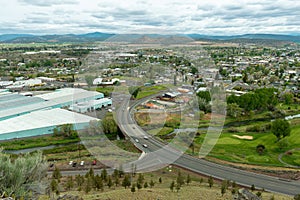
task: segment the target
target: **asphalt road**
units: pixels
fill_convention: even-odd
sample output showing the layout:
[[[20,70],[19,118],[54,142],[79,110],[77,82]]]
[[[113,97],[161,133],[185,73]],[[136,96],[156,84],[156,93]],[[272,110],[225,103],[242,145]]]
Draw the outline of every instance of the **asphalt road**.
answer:
[[[137,101],[133,105],[129,105],[129,96],[128,98],[124,98],[122,103],[116,114],[117,121],[121,129],[130,139],[134,143],[136,147],[145,152],[145,154],[139,160],[135,162],[138,171],[151,171],[165,165],[173,164],[178,166],[204,175],[211,176],[215,178],[223,180],[223,179],[235,181],[237,184],[249,187],[253,184],[257,188],[263,188],[267,191],[269,191],[291,195],[300,194],[300,182],[298,181],[287,180],[246,171],[227,166],[216,164],[203,159],[197,158],[184,154],[168,145],[162,143],[149,135],[135,123],[132,117],[132,111],[135,105],[142,103],[144,100]],[[146,148],[142,145],[147,144]],[[149,138],[144,139],[145,136]]]

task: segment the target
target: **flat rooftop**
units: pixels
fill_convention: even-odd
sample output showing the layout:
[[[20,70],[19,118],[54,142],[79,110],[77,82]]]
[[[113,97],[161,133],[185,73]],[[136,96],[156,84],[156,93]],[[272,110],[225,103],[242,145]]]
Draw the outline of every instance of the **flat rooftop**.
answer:
[[[27,130],[38,129],[48,127],[61,125],[65,124],[88,123],[92,120],[99,120],[99,119],[91,117],[81,114],[58,108],[54,109],[37,111],[27,114],[9,119],[0,121],[0,134],[10,133],[23,131]]]

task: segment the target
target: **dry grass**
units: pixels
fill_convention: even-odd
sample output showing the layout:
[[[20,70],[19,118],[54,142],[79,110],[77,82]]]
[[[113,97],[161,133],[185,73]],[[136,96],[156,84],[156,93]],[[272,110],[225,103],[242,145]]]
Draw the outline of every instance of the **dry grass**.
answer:
[[[157,171],[144,174],[145,180],[149,184],[152,179],[155,183],[154,188],[143,188],[139,191],[136,187],[136,192],[134,193],[131,192],[130,188],[125,189],[120,186],[116,187],[114,186],[109,189],[106,185],[103,192],[94,190],[87,194],[83,191],[78,191],[64,192],[60,194],[62,195],[66,194],[66,193],[82,197],[85,200],[158,200],[156,199],[165,200],[181,199],[198,200],[215,200],[232,199],[231,189],[230,187],[222,197],[221,192],[221,182],[216,180],[215,180],[212,188],[209,188],[207,181],[207,177],[202,176],[186,170],[175,168],[177,167],[168,167]],[[177,174],[180,169],[181,173],[186,178],[188,173],[192,179],[192,182],[188,185],[182,186],[178,193],[174,189],[173,193],[169,188],[171,182],[176,180]],[[267,193],[268,192],[262,192],[263,199],[270,199],[274,195],[276,200],[292,200],[293,198],[289,196],[284,195]],[[136,183],[138,175],[133,178],[133,183]],[[46,200],[50,198],[43,196],[39,199]],[[160,176],[162,179],[162,183],[158,182]],[[199,183],[202,178],[203,182]],[[76,188],[72,189],[76,191]]]

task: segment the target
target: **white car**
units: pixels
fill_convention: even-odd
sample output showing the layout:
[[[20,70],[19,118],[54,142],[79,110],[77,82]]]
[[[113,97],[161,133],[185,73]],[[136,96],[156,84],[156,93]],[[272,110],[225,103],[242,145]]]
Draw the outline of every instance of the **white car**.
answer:
[[[80,166],[84,166],[84,163],[86,162],[82,161],[80,162]]]
[[[134,142],[139,143],[139,140],[137,139],[134,140],[136,141]]]
[[[143,138],[146,140],[148,140],[148,136],[145,135]]]
[[[146,145],[148,144],[146,144],[141,145],[145,148],[149,147]]]
[[[73,163],[73,161],[69,161],[69,165],[72,165]]]

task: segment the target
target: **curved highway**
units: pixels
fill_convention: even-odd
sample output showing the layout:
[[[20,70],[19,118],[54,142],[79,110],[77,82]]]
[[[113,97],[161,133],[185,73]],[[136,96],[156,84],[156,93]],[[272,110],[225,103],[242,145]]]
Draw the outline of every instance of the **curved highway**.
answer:
[[[191,171],[223,180],[223,179],[235,181],[237,184],[249,187],[253,184],[257,188],[264,188],[265,190],[283,194],[294,195],[300,193],[300,181],[295,181],[287,180],[269,176],[241,170],[231,167],[221,165],[187,155],[180,152],[150,136],[150,135],[138,126],[133,119],[131,111],[133,110],[135,106],[146,100],[140,100],[129,106],[129,95],[122,102],[121,106],[117,111],[116,116],[117,122],[120,128],[130,139],[134,143],[136,147],[145,152],[143,157],[135,163],[138,170],[140,169],[145,170],[150,169],[171,163],[180,167]],[[142,146],[146,143],[146,147]]]

